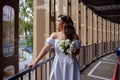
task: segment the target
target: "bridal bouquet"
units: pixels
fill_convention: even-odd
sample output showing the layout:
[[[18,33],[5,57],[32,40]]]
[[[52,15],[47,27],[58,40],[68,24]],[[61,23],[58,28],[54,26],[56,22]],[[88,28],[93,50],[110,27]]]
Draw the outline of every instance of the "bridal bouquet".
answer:
[[[74,41],[72,41],[72,42],[68,39],[64,40],[60,40],[58,43],[58,46],[61,51],[66,55],[68,54],[72,54],[74,46]]]

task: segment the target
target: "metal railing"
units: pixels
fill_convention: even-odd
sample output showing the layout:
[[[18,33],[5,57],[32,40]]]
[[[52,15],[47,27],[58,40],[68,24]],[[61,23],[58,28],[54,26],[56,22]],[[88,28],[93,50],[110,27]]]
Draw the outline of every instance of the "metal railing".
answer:
[[[35,70],[33,71],[31,71],[31,68],[28,68],[10,77],[4,80],[47,80],[46,74],[47,75],[49,73],[47,67],[47,66],[51,66],[52,62],[52,60],[55,58],[53,57],[51,58],[50,58],[42,62],[41,62],[35,66]],[[36,74],[38,73],[41,75]],[[44,71],[44,75],[43,73]],[[44,77],[43,78],[43,76],[44,76]]]
[[[87,46],[83,46],[80,48],[80,52],[78,56],[77,54],[77,58],[80,64],[81,73],[88,65],[89,65],[94,62],[94,61],[107,54],[114,52],[115,48],[119,45],[115,43],[117,42],[105,42],[97,44],[92,44]],[[52,60],[55,58],[54,57],[50,58],[36,65],[35,69],[32,73],[31,70],[32,69],[28,68],[23,71],[16,74],[15,75],[8,78],[5,80],[19,80],[17,79],[22,80],[47,80],[49,79],[49,75],[52,63]],[[49,53],[54,53],[54,51],[52,51]],[[39,72],[39,76],[38,74]]]

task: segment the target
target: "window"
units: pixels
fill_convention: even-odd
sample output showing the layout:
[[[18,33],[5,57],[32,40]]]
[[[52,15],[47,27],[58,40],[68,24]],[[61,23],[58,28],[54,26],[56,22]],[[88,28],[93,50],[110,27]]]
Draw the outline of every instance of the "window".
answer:
[[[5,5],[3,8],[3,20],[2,18],[3,22],[3,28],[2,32],[3,30],[2,34],[3,36],[2,41],[3,51],[3,55],[6,57],[8,57],[14,54],[14,34],[15,22],[14,24],[15,20],[15,14],[14,10],[11,6]]]

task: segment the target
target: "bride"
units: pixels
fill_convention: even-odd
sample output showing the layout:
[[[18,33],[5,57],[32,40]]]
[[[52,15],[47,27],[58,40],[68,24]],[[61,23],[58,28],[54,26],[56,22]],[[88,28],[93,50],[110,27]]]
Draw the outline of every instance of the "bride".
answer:
[[[40,60],[41,60],[43,56],[45,56],[50,49],[50,48],[54,48],[55,50],[55,56],[52,66],[50,76],[50,80],[80,80],[80,68],[79,63],[76,58],[76,55],[78,55],[80,50],[81,45],[78,35],[77,36],[76,31],[74,27],[73,22],[71,18],[71,17],[64,15],[59,15],[57,20],[56,23],[56,27],[57,31],[52,33],[46,40],[45,45],[40,52],[39,55],[33,63],[29,65],[30,68],[31,66],[33,70],[35,66],[39,61]],[[73,48],[70,54],[68,51],[66,55],[63,50],[61,50],[59,45],[58,44],[58,43],[63,40],[63,41],[68,40],[70,41],[68,42],[74,42],[73,44]],[[70,47],[71,46],[67,47],[70,48]]]

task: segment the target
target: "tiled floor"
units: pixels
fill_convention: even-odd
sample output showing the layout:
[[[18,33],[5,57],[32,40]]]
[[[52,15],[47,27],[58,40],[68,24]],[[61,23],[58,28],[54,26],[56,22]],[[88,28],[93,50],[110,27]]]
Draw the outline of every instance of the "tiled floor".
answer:
[[[117,57],[116,54],[112,53],[114,54],[110,54],[103,57],[93,63],[81,73],[81,76],[82,80],[111,80],[113,76],[113,73],[116,61],[117,61]]]

